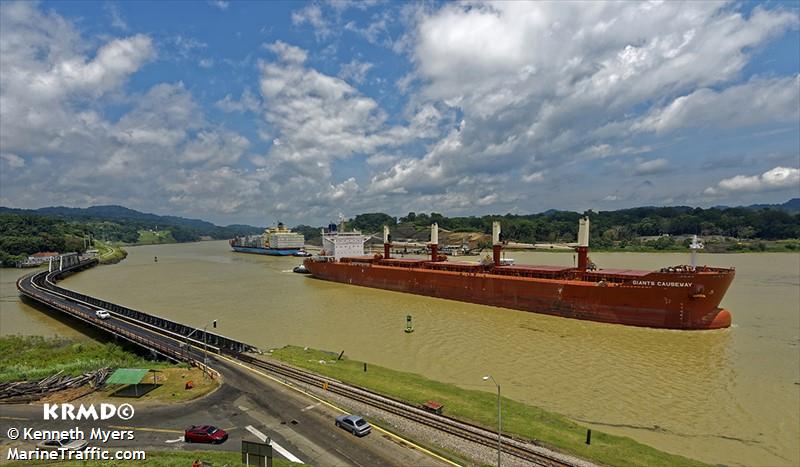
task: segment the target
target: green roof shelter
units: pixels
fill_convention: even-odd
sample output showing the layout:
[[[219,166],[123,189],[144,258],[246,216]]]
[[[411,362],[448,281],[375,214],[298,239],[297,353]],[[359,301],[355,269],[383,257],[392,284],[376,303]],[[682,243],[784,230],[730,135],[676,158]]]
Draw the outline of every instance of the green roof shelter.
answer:
[[[124,385],[128,386],[113,393],[112,395],[127,397],[141,397],[159,386],[156,382],[156,374],[159,370],[128,368],[119,368],[104,382],[109,385]],[[142,383],[142,380],[148,372],[153,372],[153,383]],[[133,392],[131,392],[131,386],[133,386]],[[139,391],[141,386],[142,392]]]

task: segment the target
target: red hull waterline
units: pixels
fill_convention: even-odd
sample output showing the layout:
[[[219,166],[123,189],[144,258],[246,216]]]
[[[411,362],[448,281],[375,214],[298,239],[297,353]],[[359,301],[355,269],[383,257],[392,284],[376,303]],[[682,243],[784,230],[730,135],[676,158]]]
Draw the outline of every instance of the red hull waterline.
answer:
[[[680,266],[652,272],[627,270],[588,270],[547,266],[517,266],[481,265],[470,263],[400,259],[383,259],[378,256],[346,258],[334,262],[331,257],[307,259],[304,263],[310,274],[321,279],[350,284],[533,312],[585,320],[645,327],[677,329],[716,329],[730,327],[732,314],[719,306],[735,275],[734,269]]]

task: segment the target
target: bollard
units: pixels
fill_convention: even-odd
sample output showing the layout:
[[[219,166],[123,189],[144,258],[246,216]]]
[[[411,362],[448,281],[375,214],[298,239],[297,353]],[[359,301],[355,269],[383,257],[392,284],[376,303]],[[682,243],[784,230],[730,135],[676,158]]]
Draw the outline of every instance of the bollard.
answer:
[[[587,429],[586,442],[587,445],[590,445],[591,443],[591,429]]]
[[[364,366],[364,372],[367,372],[367,364],[365,361]]]

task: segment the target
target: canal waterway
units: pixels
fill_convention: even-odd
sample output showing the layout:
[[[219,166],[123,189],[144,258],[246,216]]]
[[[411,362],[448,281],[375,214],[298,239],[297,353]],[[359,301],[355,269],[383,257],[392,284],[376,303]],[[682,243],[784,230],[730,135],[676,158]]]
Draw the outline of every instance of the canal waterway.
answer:
[[[709,462],[736,465],[799,465],[800,457],[800,253],[700,255],[700,264],[737,267],[736,277],[722,304],[732,312],[734,325],[728,330],[690,332],[639,328],[588,322],[326,282],[289,272],[301,259],[231,253],[225,242],[130,247],[127,259],[119,264],[94,268],[65,279],[65,287],[200,327],[217,318],[218,332],[268,349],[290,344],[344,352],[350,357],[474,389],[494,391],[495,387],[480,378],[489,373],[500,383],[504,396],[552,410],[601,430],[630,437],[664,450]],[[15,300],[13,283],[19,271],[2,271],[2,308],[0,333],[75,334],[63,324]],[[592,253],[591,258],[599,267],[651,269],[689,262],[686,254]],[[517,263],[572,265],[572,253],[511,252]],[[412,315],[415,333],[403,333],[407,313]]]

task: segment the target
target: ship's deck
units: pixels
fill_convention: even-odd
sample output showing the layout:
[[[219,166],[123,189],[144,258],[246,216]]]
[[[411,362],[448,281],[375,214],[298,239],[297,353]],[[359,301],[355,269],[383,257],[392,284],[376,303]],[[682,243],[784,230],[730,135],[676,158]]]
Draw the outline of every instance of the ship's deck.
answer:
[[[652,273],[653,271],[640,270],[624,269],[598,269],[590,272],[597,274],[618,276],[641,277]]]
[[[342,258],[341,263],[362,264],[370,264],[375,266],[431,270],[516,277],[563,280],[571,280],[595,283],[603,282],[610,284],[628,282],[633,279],[640,278],[653,274],[673,273],[677,274],[696,273],[713,273],[726,272],[731,270],[719,268],[699,267],[692,270],[687,266],[680,266],[665,268],[659,271],[652,271],[628,269],[617,269],[613,268],[582,271],[572,267],[548,265],[509,265],[497,266],[465,261],[431,261],[427,259],[413,258],[396,258],[382,259],[378,256],[359,256]]]

